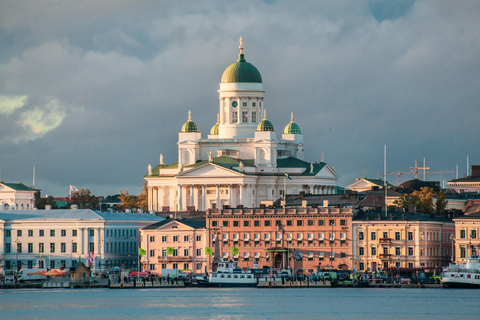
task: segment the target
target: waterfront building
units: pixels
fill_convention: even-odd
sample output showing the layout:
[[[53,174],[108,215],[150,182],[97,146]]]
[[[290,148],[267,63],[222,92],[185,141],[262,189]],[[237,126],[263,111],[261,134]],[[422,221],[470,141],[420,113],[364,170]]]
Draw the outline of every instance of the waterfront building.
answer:
[[[15,270],[22,268],[49,268],[72,267],[77,262],[83,262],[88,265],[89,252],[91,254],[93,271],[101,271],[117,266],[121,268],[135,268],[138,258],[138,231],[145,226],[164,219],[150,214],[116,213],[103,213],[90,210],[78,209],[67,210],[60,209],[56,210],[16,210],[0,211],[0,271]]]
[[[455,235],[453,241],[455,241],[455,253],[454,258],[456,264],[466,264],[466,258],[480,253],[480,239],[479,235],[480,221],[480,213],[476,212],[471,214],[459,217],[454,218],[453,220],[455,223]]]
[[[162,211],[176,211],[218,209],[241,206],[250,208],[259,207],[262,202],[271,203],[285,194],[297,194],[301,191],[319,194],[335,194],[338,176],[334,169],[321,158],[319,162],[304,160],[304,150],[303,135],[299,125],[294,122],[293,114],[285,120],[286,125],[280,138],[276,134],[273,124],[267,118],[267,105],[264,100],[264,89],[261,75],[257,68],[246,61],[241,43],[238,60],[226,68],[221,78],[219,93],[219,112],[207,138],[203,138],[189,111],[188,121],[183,125],[178,136],[178,154],[176,163],[166,165],[161,154],[159,164],[153,167],[148,166],[148,173],[144,177],[148,184],[149,210]]]
[[[254,267],[254,262],[260,267],[266,266],[277,269],[293,269],[302,273],[308,274],[321,268],[347,270],[352,268],[351,252],[352,226],[352,209],[324,207],[299,207],[283,209],[278,208],[252,209],[238,209],[208,210],[205,217],[209,235],[209,247],[214,248],[218,243],[219,257],[226,259],[234,259],[240,267]],[[213,262],[210,256],[209,266]],[[295,261],[294,256],[300,259]]]
[[[451,239],[455,231],[455,225],[451,219],[444,217],[436,217],[426,214],[415,214],[404,212],[389,212],[387,217],[384,212],[367,212],[359,211],[352,220],[353,236],[353,259],[358,271],[363,272],[372,272],[390,268],[404,268],[437,267],[446,266],[450,262],[453,249]]]
[[[456,192],[476,192],[476,193],[480,192],[480,165],[471,165],[471,174],[465,177],[451,180],[447,182],[450,189]]]
[[[141,236],[141,248],[147,251],[141,258],[143,265],[142,271],[147,271],[161,275],[161,269],[181,269],[194,274],[201,274],[206,273],[207,268],[205,250],[208,245],[208,240],[205,219],[167,219],[145,227],[140,230]],[[171,252],[167,249],[170,248]]]
[[[39,190],[32,188],[27,186],[22,183],[12,183],[0,182],[0,210],[31,210],[36,208],[35,203],[38,199],[35,197],[39,196]]]

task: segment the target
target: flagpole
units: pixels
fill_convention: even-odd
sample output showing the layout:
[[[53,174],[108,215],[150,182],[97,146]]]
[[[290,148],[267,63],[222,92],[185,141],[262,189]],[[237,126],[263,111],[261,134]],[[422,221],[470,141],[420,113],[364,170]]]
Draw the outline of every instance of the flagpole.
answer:
[[[138,249],[137,252],[138,250],[137,254],[138,252],[137,259],[137,282],[139,282],[139,278],[140,266],[140,253]]]
[[[286,179],[287,177],[285,172],[284,177],[284,211],[286,208]]]

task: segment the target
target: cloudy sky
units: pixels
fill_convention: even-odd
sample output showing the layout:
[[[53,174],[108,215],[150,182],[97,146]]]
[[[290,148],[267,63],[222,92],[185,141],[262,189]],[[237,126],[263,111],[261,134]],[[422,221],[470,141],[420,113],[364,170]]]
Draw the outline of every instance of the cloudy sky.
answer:
[[[43,195],[66,196],[70,185],[91,190],[96,195],[116,194],[122,189],[138,194],[148,165],[156,166],[161,152],[166,163],[176,163],[176,145],[179,130],[188,117],[189,109],[204,138],[217,120],[219,82],[224,69],[237,60],[239,36],[243,36],[246,60],[258,68],[263,77],[267,114],[279,134],[289,121],[291,111],[305,136],[305,161],[320,161],[321,152],[340,175],[338,185],[344,186],[365,175],[375,179],[383,170],[384,145],[387,145],[387,171],[409,171],[415,160],[424,161],[434,171],[458,170],[459,177],[467,174],[467,155],[471,164],[480,164],[480,1],[404,1],[205,1],[32,1],[2,0],[0,6],[0,180],[32,184],[32,169],[36,168],[35,187],[40,188]],[[455,173],[426,175],[429,180],[451,180]],[[396,176],[391,175],[388,180],[396,185]]]

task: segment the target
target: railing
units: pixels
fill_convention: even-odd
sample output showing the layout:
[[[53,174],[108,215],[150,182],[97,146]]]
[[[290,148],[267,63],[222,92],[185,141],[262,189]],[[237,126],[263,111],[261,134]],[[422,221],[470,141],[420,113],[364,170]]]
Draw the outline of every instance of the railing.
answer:
[[[379,241],[379,243],[391,243],[392,239],[390,238],[380,238]]]

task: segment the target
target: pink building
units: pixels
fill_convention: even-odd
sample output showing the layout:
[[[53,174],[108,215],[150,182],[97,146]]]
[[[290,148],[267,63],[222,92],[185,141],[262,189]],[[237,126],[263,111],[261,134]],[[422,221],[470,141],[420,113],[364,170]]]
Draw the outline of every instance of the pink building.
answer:
[[[205,273],[206,260],[205,257],[205,248],[208,242],[207,233],[205,226],[205,219],[168,219],[148,226],[140,230],[141,236],[141,248],[146,249],[146,255],[141,256],[142,271],[152,272],[161,275],[161,269],[181,269],[194,274]]]

